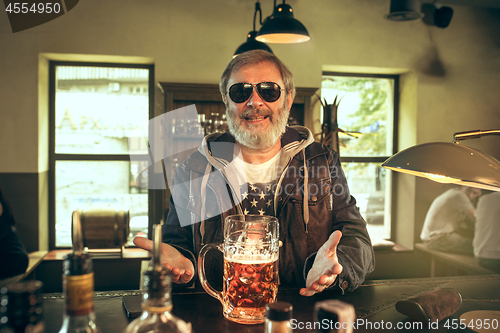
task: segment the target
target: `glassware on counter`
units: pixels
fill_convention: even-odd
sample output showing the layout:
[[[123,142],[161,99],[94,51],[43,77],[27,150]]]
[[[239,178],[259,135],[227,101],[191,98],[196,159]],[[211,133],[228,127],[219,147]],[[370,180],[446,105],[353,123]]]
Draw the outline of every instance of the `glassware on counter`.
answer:
[[[209,116],[202,114],[198,114],[197,119],[173,119],[172,133],[176,136],[191,136],[206,135],[214,133],[223,133],[228,130],[227,123],[226,115],[225,113],[221,115],[217,112],[212,112]]]
[[[178,136],[185,135],[186,135],[186,120],[184,119],[173,119],[173,125],[172,130],[173,128],[173,134]]]
[[[43,284],[41,281],[32,280],[28,281],[19,282],[9,287],[4,287],[0,289],[0,333],[11,333],[22,332],[41,333],[45,332],[45,325],[43,317],[43,313],[41,291]]]
[[[65,304],[63,318],[63,323],[59,333],[96,333],[101,332],[96,325],[96,318],[94,310],[94,276],[92,259],[89,253],[84,252],[81,222],[79,211],[74,211],[72,215],[72,234],[73,252],[65,256],[63,264],[63,288],[65,300]]]
[[[247,214],[249,215],[234,215],[226,217],[224,224],[224,239],[223,244],[210,243],[203,246],[198,255],[198,273],[201,284],[208,294],[220,301],[223,306],[223,315],[228,319],[243,324],[257,324],[265,321],[266,305],[275,302],[278,290],[278,272],[279,240],[278,219],[271,216]],[[212,249],[216,249],[222,252],[224,258],[223,271],[224,271],[222,292],[215,290],[207,280],[204,263],[207,252]]]
[[[153,263],[144,274],[143,295],[142,307],[143,311],[141,315],[130,323],[123,333],[141,333],[145,332],[164,333],[192,333],[191,325],[178,318],[171,313],[172,308],[171,291],[171,277],[162,266],[161,253],[161,224],[154,225]]]

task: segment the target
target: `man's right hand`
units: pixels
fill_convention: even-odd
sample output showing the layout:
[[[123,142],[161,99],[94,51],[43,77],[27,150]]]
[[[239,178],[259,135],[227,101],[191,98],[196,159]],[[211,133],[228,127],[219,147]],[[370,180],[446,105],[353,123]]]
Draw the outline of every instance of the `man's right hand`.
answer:
[[[161,251],[162,263],[163,266],[167,271],[172,273],[172,282],[177,283],[186,283],[190,281],[193,277],[194,267],[192,262],[181,254],[178,250],[168,244],[162,243]],[[143,237],[138,236],[133,239],[133,243],[137,246],[150,252],[152,251],[153,247],[153,241]]]

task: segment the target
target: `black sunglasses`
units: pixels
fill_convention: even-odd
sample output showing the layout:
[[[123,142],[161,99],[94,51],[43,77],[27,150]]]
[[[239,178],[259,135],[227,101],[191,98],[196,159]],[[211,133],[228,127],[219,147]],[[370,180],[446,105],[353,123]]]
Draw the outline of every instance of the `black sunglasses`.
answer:
[[[259,95],[264,101],[269,102],[273,102],[277,101],[280,97],[282,90],[278,84],[273,82],[262,82],[257,84],[247,83],[238,83],[234,84],[229,88],[228,92],[229,96],[233,102],[238,103],[242,103],[248,100],[252,94],[255,86]]]

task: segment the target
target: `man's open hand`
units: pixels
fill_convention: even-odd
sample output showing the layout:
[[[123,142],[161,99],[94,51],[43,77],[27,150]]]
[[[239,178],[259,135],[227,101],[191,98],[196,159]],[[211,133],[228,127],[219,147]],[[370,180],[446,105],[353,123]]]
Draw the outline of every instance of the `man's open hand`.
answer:
[[[337,230],[334,232],[318,251],[312,267],[307,275],[306,288],[300,289],[300,294],[304,296],[311,296],[324,290],[332,285],[337,277],[337,275],[341,273],[343,268],[338,261],[337,252],[337,246],[342,236],[341,232]]]
[[[162,264],[168,272],[171,272],[172,282],[177,283],[186,283],[190,281],[193,277],[194,267],[192,262],[181,254],[178,250],[168,244],[162,243],[161,246],[161,250]],[[150,240],[144,237],[135,237],[133,240],[134,244],[139,247],[151,252],[153,248],[153,241]]]

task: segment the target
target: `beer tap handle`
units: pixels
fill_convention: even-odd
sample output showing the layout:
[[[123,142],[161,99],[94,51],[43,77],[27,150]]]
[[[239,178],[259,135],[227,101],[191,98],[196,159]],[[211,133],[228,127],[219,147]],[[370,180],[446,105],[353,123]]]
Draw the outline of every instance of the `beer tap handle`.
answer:
[[[156,224],[155,226],[154,224],[153,241],[153,250],[152,254],[153,264],[153,268],[156,270],[161,270],[162,261],[161,260],[161,255],[162,233],[162,228],[161,224]]]
[[[73,251],[75,255],[81,255],[83,252],[84,248],[83,243],[83,239],[81,222],[80,215],[78,211],[74,211],[72,214],[72,245]]]

